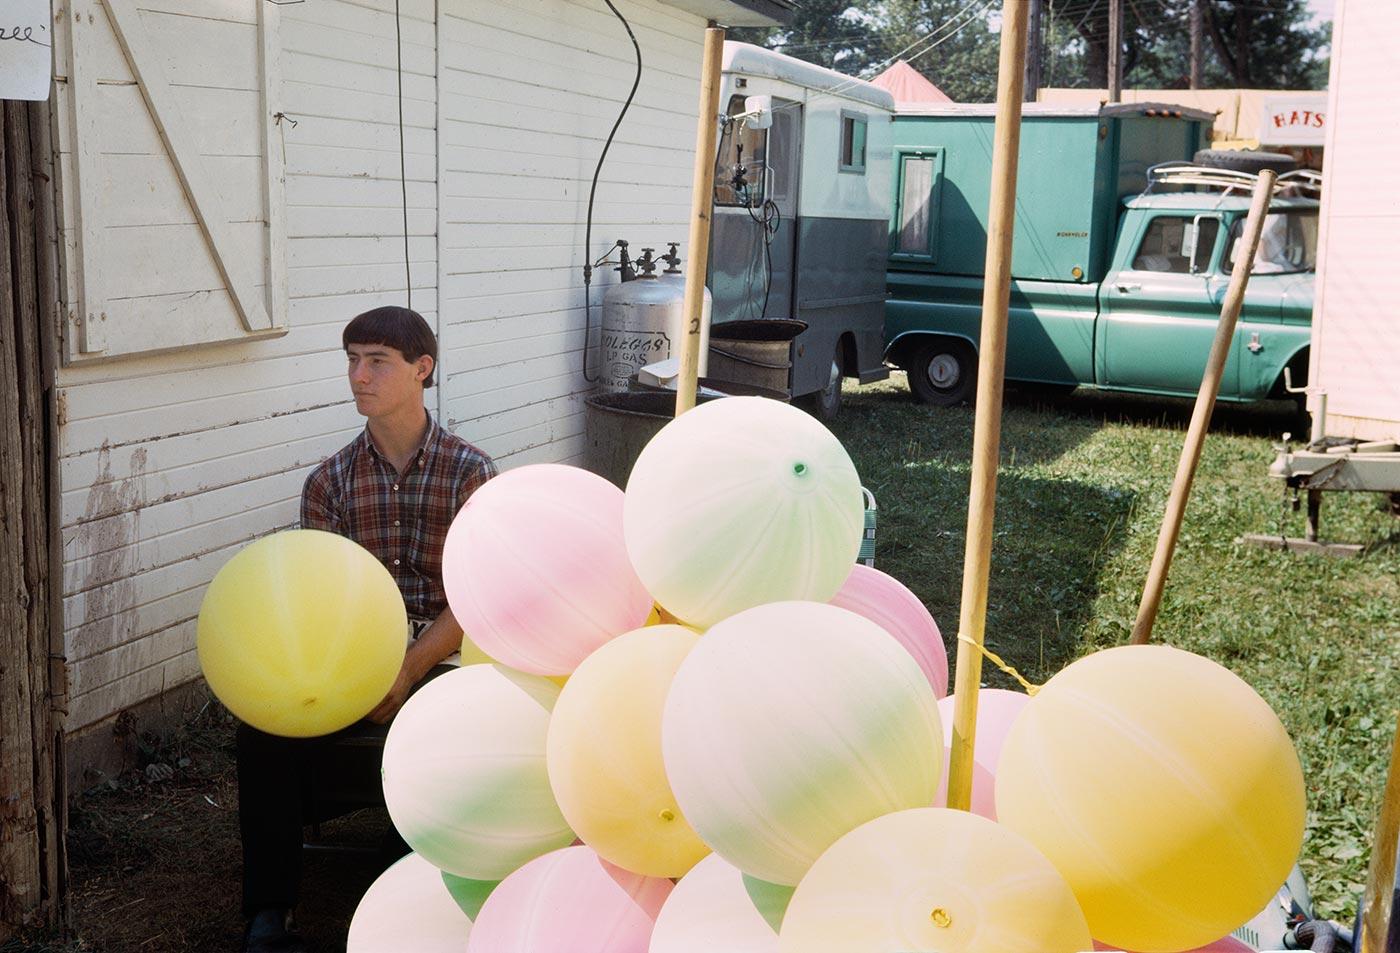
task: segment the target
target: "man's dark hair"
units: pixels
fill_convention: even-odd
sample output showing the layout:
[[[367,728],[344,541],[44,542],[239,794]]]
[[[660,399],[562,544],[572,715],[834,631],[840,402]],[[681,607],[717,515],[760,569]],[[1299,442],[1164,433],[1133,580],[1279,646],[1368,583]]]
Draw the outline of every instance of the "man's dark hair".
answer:
[[[342,345],[348,351],[349,345],[383,345],[399,350],[407,361],[414,362],[425,354],[433,358],[434,368],[423,381],[424,388],[432,387],[437,359],[437,341],[431,328],[422,315],[412,309],[396,306],[384,306],[362,313],[349,322],[343,330]]]

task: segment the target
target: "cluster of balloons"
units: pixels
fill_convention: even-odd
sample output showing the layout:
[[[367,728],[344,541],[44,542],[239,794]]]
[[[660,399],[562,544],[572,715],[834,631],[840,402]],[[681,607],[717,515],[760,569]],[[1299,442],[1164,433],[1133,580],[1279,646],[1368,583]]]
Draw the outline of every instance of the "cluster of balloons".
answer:
[[[701,405],[666,426],[640,454],[625,491],[572,466],[536,465],[507,472],[477,491],[453,523],[444,554],[445,585],[454,614],[489,661],[465,666],[422,687],[394,720],[384,749],[383,792],[394,824],[415,852],[382,876],[364,897],[351,925],[348,952],[463,950],[473,953],[886,953],[901,951],[1068,953],[1095,948],[1174,952],[1216,940],[1260,910],[1286,878],[1302,840],[1303,785],[1295,752],[1276,716],[1246,684],[1215,663],[1166,646],[1100,651],[1065,668],[1034,697],[991,689],[979,693],[971,813],[943,808],[952,713],[944,640],[920,600],[892,577],[855,563],[864,516],[857,472],[838,440],[807,414],[762,398],[730,398]]]

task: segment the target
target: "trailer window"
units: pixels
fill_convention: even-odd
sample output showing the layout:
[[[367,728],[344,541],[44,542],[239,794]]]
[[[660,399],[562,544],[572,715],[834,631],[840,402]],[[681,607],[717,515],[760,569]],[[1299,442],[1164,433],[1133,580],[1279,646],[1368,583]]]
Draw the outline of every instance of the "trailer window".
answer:
[[[1132,266],[1134,270],[1187,274],[1191,273],[1191,255],[1183,246],[1187,228],[1193,223],[1193,218],[1164,215],[1155,218],[1150,222],[1134,257]],[[1201,218],[1195,259],[1198,271],[1202,271],[1209,264],[1220,226],[1218,218]]]
[[[722,131],[714,183],[715,205],[759,208],[764,204],[768,165],[768,131],[755,129],[732,121],[726,123]],[[730,117],[745,112],[745,96],[736,95],[731,98],[727,112]]]
[[[892,254],[897,257],[931,261],[935,258],[938,215],[938,194],[941,181],[942,150],[899,153],[897,166],[898,182],[897,204],[892,239]]]
[[[864,174],[866,163],[867,118],[861,114],[843,111],[841,115],[841,148],[839,162],[839,171]]]

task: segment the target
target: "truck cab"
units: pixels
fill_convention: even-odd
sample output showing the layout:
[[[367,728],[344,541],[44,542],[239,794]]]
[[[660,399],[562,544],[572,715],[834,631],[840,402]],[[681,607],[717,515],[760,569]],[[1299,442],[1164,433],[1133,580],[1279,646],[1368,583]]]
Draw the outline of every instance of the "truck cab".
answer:
[[[1089,108],[1028,106],[1023,120],[1006,362],[1007,380],[1184,396],[1197,393],[1256,177],[1247,172],[1197,166],[1190,161],[1209,141],[1211,115],[1165,105],[1135,104]],[[895,115],[896,182],[891,226],[886,317],[887,361],[908,371],[912,391],[928,404],[947,405],[970,399],[974,391],[985,251],[992,113],[985,107],[954,106]],[[1288,194],[1316,188],[1316,174],[1290,173],[1272,205],[1219,398],[1243,402],[1281,395],[1286,367],[1296,382],[1305,374],[1317,232],[1317,200]]]

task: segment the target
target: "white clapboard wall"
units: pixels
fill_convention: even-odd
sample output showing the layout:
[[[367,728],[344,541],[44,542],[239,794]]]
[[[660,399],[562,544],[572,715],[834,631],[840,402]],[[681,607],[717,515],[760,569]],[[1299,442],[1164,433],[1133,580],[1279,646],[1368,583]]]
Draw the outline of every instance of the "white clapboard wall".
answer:
[[[245,543],[296,521],[299,490],[310,468],[349,440],[363,425],[348,398],[339,333],[347,319],[367,308],[406,300],[397,90],[402,82],[412,303],[438,328],[442,348],[439,379],[427,402],[454,430],[510,465],[579,457],[582,431],[583,220],[592,168],[633,76],[632,44],[603,4],[583,0],[401,0],[403,73],[396,67],[394,0],[315,0],[283,6],[260,0],[59,0],[55,5],[59,161],[66,313],[59,385],[64,613],[70,680],[69,731],[80,731],[198,676],[193,626],[207,581]],[[617,136],[598,190],[594,254],[621,236],[639,246],[685,239],[703,21],[656,0],[619,0],[643,47],[647,70],[631,114]],[[594,302],[616,278],[605,270],[595,275]]]
[[[1400,136],[1388,116],[1400,91],[1400,39],[1395,30],[1395,7],[1384,0],[1344,0],[1338,5],[1333,26],[1328,125],[1324,162],[1317,291],[1314,314],[1310,383],[1326,393],[1326,434],[1332,436],[1379,440],[1400,439],[1400,270],[1395,266],[1400,252],[1400,195],[1393,186],[1400,178]]]
[[[635,53],[621,25],[600,1],[540,0],[532,3],[444,3],[439,35],[440,199],[442,342],[447,373],[441,386],[444,418],[506,464],[543,460],[576,460],[582,451],[584,383],[580,350],[586,329],[581,267],[589,189],[597,159],[635,76]],[[631,253],[687,238],[702,31],[699,19],[655,2],[620,3],[642,47],[645,71],[641,86],[611,148],[597,188],[591,254],[600,257],[617,237],[631,242]],[[595,272],[592,321],[596,335],[602,291],[617,279],[606,267]]]

